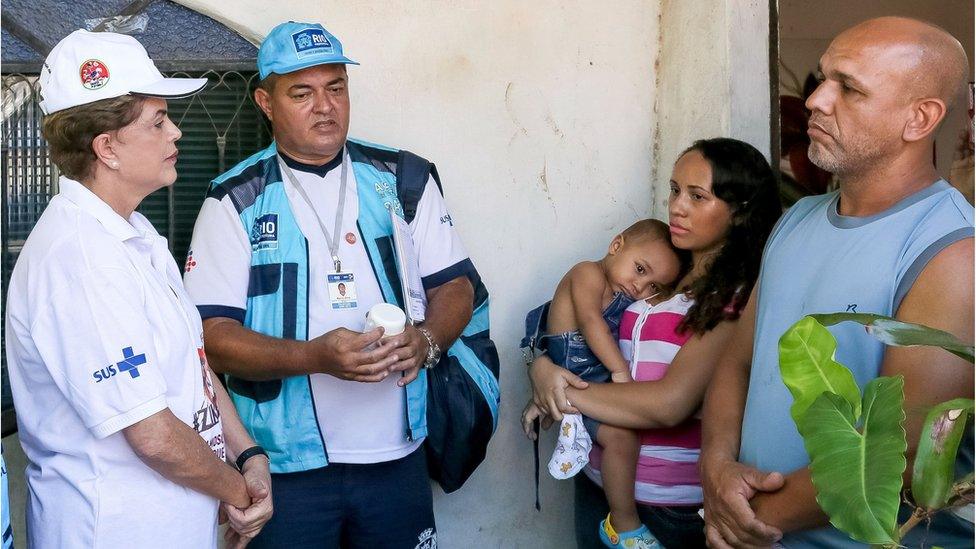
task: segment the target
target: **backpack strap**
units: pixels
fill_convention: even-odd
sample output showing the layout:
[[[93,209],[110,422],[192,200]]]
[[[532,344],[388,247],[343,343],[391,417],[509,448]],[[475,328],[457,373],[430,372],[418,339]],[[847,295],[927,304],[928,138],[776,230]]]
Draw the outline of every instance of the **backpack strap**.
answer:
[[[423,194],[428,178],[432,176],[443,196],[443,190],[434,164],[419,156],[407,151],[400,151],[396,171],[396,177],[397,193],[404,212],[404,218],[407,223],[411,223],[416,214],[418,204]]]

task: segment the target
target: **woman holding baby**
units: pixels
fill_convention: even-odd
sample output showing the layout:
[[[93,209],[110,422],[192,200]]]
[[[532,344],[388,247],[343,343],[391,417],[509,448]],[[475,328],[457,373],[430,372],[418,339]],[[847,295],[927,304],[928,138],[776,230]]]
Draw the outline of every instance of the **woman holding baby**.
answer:
[[[552,420],[562,420],[562,413],[581,413],[603,424],[639,431],[641,448],[634,489],[641,519],[664,547],[704,547],[703,523],[698,514],[703,499],[698,473],[701,427],[697,414],[718,358],[724,349],[758,277],[761,255],[766,240],[781,212],[775,176],[762,154],[750,145],[733,139],[718,138],[695,142],[675,163],[670,183],[669,230],[673,247],[690,252],[691,263],[670,294],[662,293],[630,305],[623,314],[619,330],[619,347],[629,362],[634,383],[588,383],[542,356],[529,367],[535,405]],[[580,547],[600,547],[615,536],[599,536],[597,525],[609,524],[608,506],[601,487],[601,450],[596,446],[584,474],[577,476],[575,503],[577,541]]]

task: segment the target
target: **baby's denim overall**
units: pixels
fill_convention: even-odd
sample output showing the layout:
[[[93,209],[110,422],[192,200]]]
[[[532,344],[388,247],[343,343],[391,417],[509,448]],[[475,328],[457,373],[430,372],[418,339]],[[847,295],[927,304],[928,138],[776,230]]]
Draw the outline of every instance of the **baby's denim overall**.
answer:
[[[534,309],[527,314],[525,336],[521,342],[521,347],[527,348],[531,354],[538,349],[556,364],[563,367],[588,382],[607,382],[610,378],[610,372],[606,369],[587,344],[579,330],[554,334],[547,334],[547,319],[551,301]],[[620,324],[623,313],[633,300],[625,294],[618,292],[603,311],[602,315],[615,341],[618,337]],[[595,440],[598,422],[584,415],[584,423],[590,436]]]

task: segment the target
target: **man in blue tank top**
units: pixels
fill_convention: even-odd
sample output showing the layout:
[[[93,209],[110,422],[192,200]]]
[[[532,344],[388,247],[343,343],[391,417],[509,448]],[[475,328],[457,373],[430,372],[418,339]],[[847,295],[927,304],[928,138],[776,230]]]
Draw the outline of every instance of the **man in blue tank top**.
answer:
[[[883,314],[949,331],[968,343],[973,341],[974,303],[973,209],[959,193],[938,176],[931,159],[935,134],[950,107],[956,106],[968,74],[968,60],[960,43],[939,27],[911,19],[888,17],[866,21],[838,35],[821,58],[822,83],[808,99],[811,161],[839,177],[840,191],[802,199],[781,218],[766,247],[759,284],[742,316],[735,341],[719,365],[705,401],[702,465],[707,537],[712,547],[768,546],[778,541],[787,547],[860,547],[829,523],[817,504],[808,468],[809,459],[789,411],[793,400],[779,374],[778,339],[789,326],[806,314],[845,311]],[[952,398],[973,396],[974,371],[969,363],[935,347],[886,348],[855,325],[845,324],[829,328],[838,341],[837,360],[851,368],[861,388],[878,376],[904,376],[907,439],[912,460],[926,407]],[[929,525],[918,526],[901,543],[911,547],[972,545],[973,525],[949,513],[942,513]],[[958,467],[973,471],[972,454],[964,450]],[[972,448],[971,430],[962,448]]]
[[[356,63],[345,56],[340,40],[319,24],[288,22],[274,27],[258,49],[260,84],[254,99],[273,125],[274,143],[213,180],[195,226],[184,282],[201,313],[208,354],[216,371],[227,375],[227,387],[245,425],[270,459],[274,516],[254,540],[251,547],[361,547],[420,548],[437,546],[432,494],[423,444],[428,434],[426,411],[427,370],[437,364],[480,366],[497,359],[488,336],[488,296],[458,236],[432,167],[424,174],[414,203],[398,194],[405,157],[400,151],[347,138],[350,118],[347,65]],[[402,303],[404,293],[394,249],[412,242],[420,281],[409,293],[426,296],[426,320],[385,337],[381,329],[364,330],[366,314],[375,303]]]

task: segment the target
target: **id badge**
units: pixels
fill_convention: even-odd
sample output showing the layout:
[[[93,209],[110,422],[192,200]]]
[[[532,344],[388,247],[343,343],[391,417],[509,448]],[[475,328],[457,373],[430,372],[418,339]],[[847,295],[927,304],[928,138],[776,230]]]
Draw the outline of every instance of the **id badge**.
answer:
[[[329,296],[332,309],[348,309],[357,307],[357,297],[353,272],[341,272],[327,275]]]

